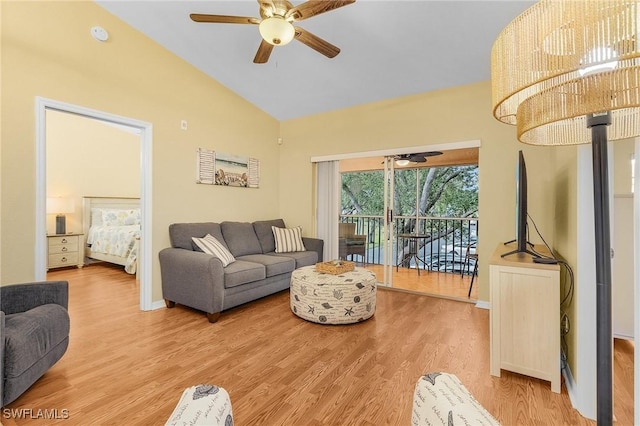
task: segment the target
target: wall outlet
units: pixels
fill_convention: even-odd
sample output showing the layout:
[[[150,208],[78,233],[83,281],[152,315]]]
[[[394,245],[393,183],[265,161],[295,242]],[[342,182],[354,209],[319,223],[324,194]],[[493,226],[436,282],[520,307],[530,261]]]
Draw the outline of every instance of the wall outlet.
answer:
[[[188,124],[187,126],[187,121],[185,120],[181,120],[180,126],[182,130],[187,130]]]
[[[561,319],[561,333],[562,335],[566,335],[569,332],[570,328],[570,324],[568,316],[565,314],[564,314]]]

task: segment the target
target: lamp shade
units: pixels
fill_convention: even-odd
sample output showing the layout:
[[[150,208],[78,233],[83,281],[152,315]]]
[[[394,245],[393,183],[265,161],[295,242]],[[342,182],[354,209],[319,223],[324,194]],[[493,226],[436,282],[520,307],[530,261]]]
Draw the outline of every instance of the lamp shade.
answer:
[[[491,61],[493,113],[496,118],[505,123],[517,125],[517,137],[521,142],[540,145],[565,145],[591,142],[591,133],[587,125],[586,115],[610,111],[612,124],[608,128],[608,140],[616,140],[640,135],[640,8],[638,0],[574,0],[570,1],[542,0],[521,14],[502,31],[493,45]]]
[[[75,204],[73,198],[49,197],[47,199],[46,210],[48,214],[59,214],[74,213],[75,209]]]
[[[295,32],[293,25],[282,17],[278,16],[274,16],[262,20],[259,25],[259,32],[264,40],[273,45],[286,45],[294,38]]]

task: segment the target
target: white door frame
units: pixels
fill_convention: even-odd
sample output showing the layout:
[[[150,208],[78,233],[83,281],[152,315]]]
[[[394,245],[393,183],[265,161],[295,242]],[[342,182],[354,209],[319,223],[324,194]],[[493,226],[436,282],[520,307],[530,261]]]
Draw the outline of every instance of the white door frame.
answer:
[[[138,257],[138,267],[140,283],[140,310],[152,310],[151,265],[152,231],[152,216],[151,212],[152,200],[152,124],[147,122],[120,116],[67,103],[41,97],[36,97],[35,102],[36,126],[36,163],[35,220],[35,280],[45,280],[47,267],[46,216],[46,110],[55,110],[137,129],[140,134],[140,172],[141,187],[140,191],[141,223],[141,236]]]

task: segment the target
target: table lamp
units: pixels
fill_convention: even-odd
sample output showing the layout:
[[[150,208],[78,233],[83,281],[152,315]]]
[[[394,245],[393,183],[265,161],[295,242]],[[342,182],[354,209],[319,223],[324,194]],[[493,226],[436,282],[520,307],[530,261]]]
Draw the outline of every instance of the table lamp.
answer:
[[[48,214],[56,214],[56,235],[66,234],[66,219],[65,214],[70,213],[74,213],[75,207],[74,200],[70,198],[48,197],[46,210]]]
[[[520,142],[536,145],[563,145],[591,143],[593,155],[594,215],[596,250],[596,290],[597,422],[601,425],[612,425],[612,330],[610,234],[607,141],[630,138],[640,135],[640,0],[542,0],[523,12],[500,33],[494,44],[491,55],[493,114],[499,121],[517,126],[517,136]]]

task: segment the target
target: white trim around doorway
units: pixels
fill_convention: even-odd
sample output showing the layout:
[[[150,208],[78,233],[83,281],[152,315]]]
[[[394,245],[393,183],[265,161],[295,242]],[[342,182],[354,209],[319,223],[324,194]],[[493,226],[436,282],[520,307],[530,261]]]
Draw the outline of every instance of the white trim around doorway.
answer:
[[[46,110],[53,110],[69,113],[110,123],[116,125],[136,129],[140,135],[141,165],[140,170],[141,176],[140,204],[142,221],[141,226],[141,236],[138,268],[140,281],[140,310],[153,310],[151,281],[152,223],[151,207],[152,203],[152,124],[147,122],[108,113],[37,96],[35,102],[36,128],[36,154],[35,227],[35,280],[46,280],[47,258],[46,235]]]

